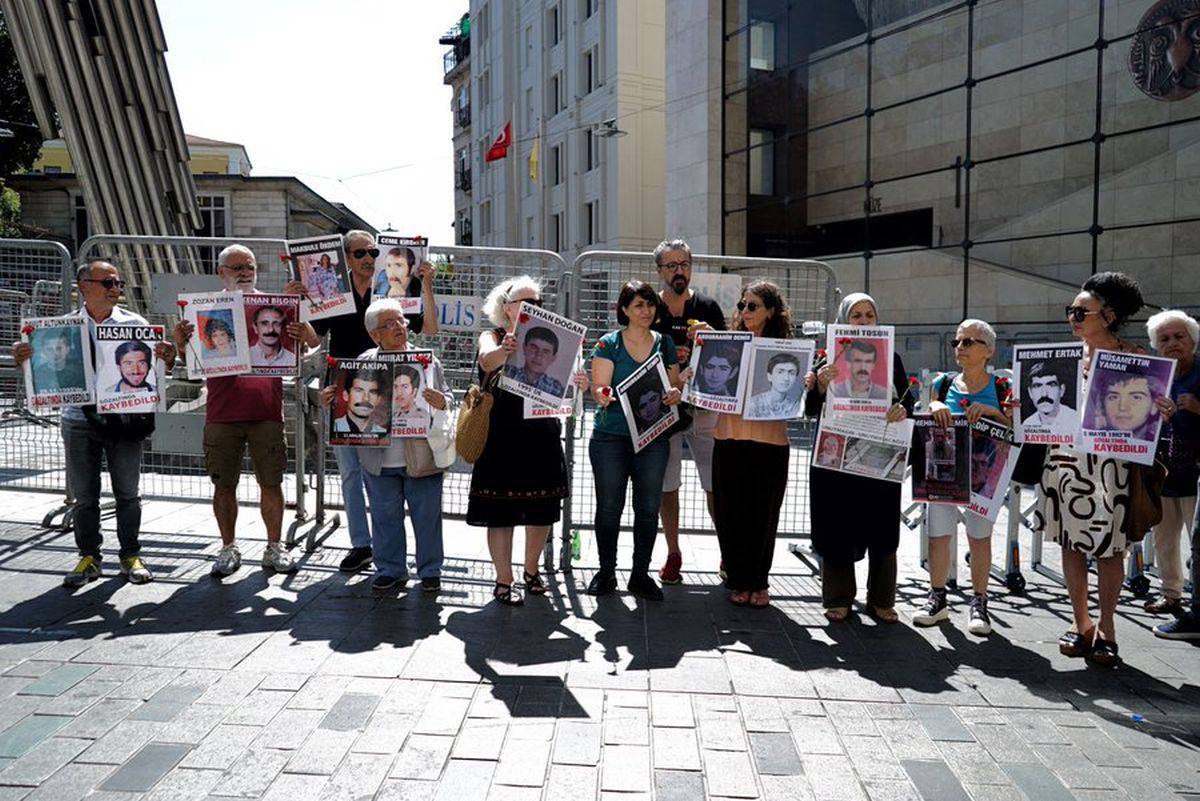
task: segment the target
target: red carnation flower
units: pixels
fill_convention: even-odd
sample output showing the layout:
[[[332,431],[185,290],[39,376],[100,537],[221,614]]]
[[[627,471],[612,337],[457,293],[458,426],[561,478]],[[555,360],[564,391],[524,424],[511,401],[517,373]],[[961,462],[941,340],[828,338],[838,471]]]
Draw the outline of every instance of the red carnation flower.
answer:
[[[32,325],[26,324],[21,330],[23,334],[28,335],[32,333],[34,329]]]
[[[612,394],[612,388],[609,386],[605,386],[600,388],[600,393],[605,397],[610,397]]]
[[[606,343],[603,341],[599,341],[596,346],[598,350],[604,350],[606,347]]]
[[[820,349],[816,351],[816,356],[823,359],[827,357],[827,353],[824,349]]]
[[[969,407],[971,403],[970,399],[966,398],[961,398],[958,402],[960,407],[964,408]]]
[[[910,376],[909,381],[910,386],[915,387],[919,386],[919,379],[915,376]]]
[[[849,346],[852,341],[850,338],[842,338],[838,340],[838,344],[844,346]]]
[[[328,356],[326,358],[327,365],[330,367],[336,367],[337,363],[336,357]]]
[[[695,342],[696,340],[696,346],[698,347],[703,345],[703,338],[699,336],[697,336]]]
[[[519,322],[522,324],[527,323],[530,319],[530,314],[522,312],[519,316]]]
[[[427,366],[431,363],[431,359],[428,355],[422,354],[416,357],[416,360],[423,366]]]
[[[291,259],[289,255],[284,253],[278,254],[278,256],[281,262],[290,264]]]
[[[184,299],[179,299],[175,302],[177,306],[182,309],[188,305],[188,301]]]

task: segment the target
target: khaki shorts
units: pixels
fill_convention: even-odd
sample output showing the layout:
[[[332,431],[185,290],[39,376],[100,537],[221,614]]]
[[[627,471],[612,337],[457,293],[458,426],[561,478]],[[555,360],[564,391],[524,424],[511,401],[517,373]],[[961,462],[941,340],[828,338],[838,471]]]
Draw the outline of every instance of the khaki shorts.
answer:
[[[663,492],[677,492],[682,484],[682,468],[683,446],[685,442],[696,466],[702,489],[706,492],[712,492],[712,463],[717,413],[693,408],[691,412],[693,416],[693,423],[687,431],[673,435],[670,439],[670,453],[664,480]]]
[[[241,473],[244,452],[248,444],[251,459],[258,484],[262,487],[271,488],[281,486],[287,459],[287,449],[283,422],[268,421],[229,423],[206,423],[203,435],[203,445],[206,468],[213,483],[219,488],[233,488],[237,486]]]

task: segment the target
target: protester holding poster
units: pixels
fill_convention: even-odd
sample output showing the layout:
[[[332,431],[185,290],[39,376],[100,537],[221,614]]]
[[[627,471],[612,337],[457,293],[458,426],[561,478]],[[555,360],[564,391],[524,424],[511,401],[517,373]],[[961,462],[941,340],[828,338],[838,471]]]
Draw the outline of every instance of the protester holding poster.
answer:
[[[300,320],[300,297],[292,295],[248,294],[243,296],[246,329],[248,337],[251,374],[266,376],[295,376],[298,371],[299,361],[297,352],[298,344],[288,333],[288,327]]]
[[[1162,492],[1162,520],[1153,530],[1155,561],[1161,579],[1162,593],[1159,598],[1148,601],[1145,608],[1154,614],[1183,615],[1184,566],[1181,551],[1181,533],[1190,534],[1196,508],[1197,488],[1200,477],[1200,365],[1196,358],[1196,349],[1200,339],[1200,326],[1194,318],[1178,310],[1166,310],[1151,316],[1147,323],[1149,339],[1160,356],[1176,360],[1176,368],[1170,394],[1177,407],[1177,412],[1162,432],[1162,450],[1168,471]],[[1192,622],[1200,622],[1200,608],[1193,604]],[[1185,633],[1187,626],[1181,623],[1171,628],[1174,633]],[[1200,627],[1193,624],[1192,631],[1200,638]]]
[[[1076,449],[1051,444],[1042,476],[1040,502],[1033,516],[1033,529],[1061,544],[1063,574],[1072,605],[1074,623],[1059,639],[1059,651],[1067,656],[1084,657],[1097,665],[1112,666],[1120,660],[1115,634],[1115,612],[1124,576],[1124,556],[1132,536],[1139,539],[1143,532],[1128,532],[1126,523],[1131,506],[1130,469],[1143,469],[1118,455],[1085,454]],[[1138,282],[1120,272],[1102,272],[1089,277],[1065,312],[1073,335],[1082,341],[1085,377],[1090,377],[1091,366],[1099,351],[1144,355],[1145,350],[1120,338],[1119,332],[1124,323],[1144,305]],[[1096,559],[1100,618],[1094,622],[1088,604],[1088,558]],[[1166,397],[1156,404],[1166,418],[1175,406]]]
[[[566,394],[566,386],[570,383],[587,327],[543,309],[539,304],[527,304],[519,308],[516,327],[513,333],[518,345],[505,367],[500,380],[500,386],[507,391],[552,407],[561,406]]]
[[[762,608],[770,604],[769,575],[772,564],[780,510],[787,485],[790,450],[786,420],[751,420],[738,413],[721,413],[717,420],[713,460],[714,518],[726,575],[725,583],[731,603]],[[733,331],[748,333],[757,339],[786,340],[792,336],[792,320],[789,307],[776,285],[768,281],[756,280],[746,286],[738,303]],[[706,332],[700,350],[706,350],[708,338],[720,334]]]
[[[278,377],[210,374],[206,379],[207,396],[203,441],[206,469],[214,485],[213,508],[222,543],[212,568],[213,577],[229,576],[241,566],[241,555],[235,537],[238,508],[237,492],[245,451],[249,451],[260,493],[260,512],[266,528],[267,546],[262,557],[262,567],[282,573],[295,571],[296,564],[281,542],[284,501],[282,483],[287,461],[287,447],[284,428],[282,379]],[[238,299],[233,323],[240,328],[240,347],[244,348],[246,371],[249,367],[249,350],[245,334],[246,316],[241,297],[256,294],[257,263],[253,252],[241,244],[232,244],[218,254],[216,270],[227,297]],[[196,341],[201,336],[197,313],[190,311],[197,296],[181,296],[184,314],[174,330],[175,343],[186,362],[198,357]],[[293,322],[283,326],[288,337],[294,342],[315,342],[318,338],[309,323]],[[203,310],[224,308],[216,301],[203,303]]]
[[[864,464],[878,462],[880,467],[864,468],[862,476],[822,469],[813,459],[809,471],[812,544],[822,559],[822,593],[826,616],[832,623],[847,619],[857,593],[855,563],[869,555],[866,612],[884,622],[895,623],[900,619],[895,611],[896,581],[896,551],[899,544],[901,485],[888,473],[883,474],[890,480],[879,480],[873,476],[890,461],[898,445],[907,448],[908,440],[896,441],[893,446],[886,446],[887,436],[875,439],[893,452],[887,460],[877,459],[880,453],[864,454]],[[831,417],[826,409],[829,388],[838,375],[837,367],[829,363],[827,351],[817,351],[812,371],[806,375],[805,415],[817,418],[824,427],[826,420],[840,422],[850,415]],[[917,392],[910,384],[898,353],[892,356],[892,404],[883,420],[889,432],[912,413]],[[865,293],[851,293],[842,300],[835,322],[853,327],[876,328],[879,323],[876,301]],[[845,526],[845,512],[849,508],[855,509],[855,526]]]
[[[671,338],[675,344],[678,362],[681,367],[689,363],[694,341],[701,331],[727,329],[725,314],[717,300],[692,286],[692,251],[685,240],[675,238],[662,241],[652,253],[661,283],[659,312],[652,329]],[[682,459],[685,446],[694,463],[711,519],[713,506],[711,473],[716,413],[695,407],[680,406],[681,422],[673,428],[670,438],[670,456],[665,477],[660,511],[662,527],[668,553],[659,575],[663,584],[678,584],[681,580],[682,557],[679,542],[679,492],[682,485]],[[741,287],[737,276],[718,276],[731,279]]]
[[[140,558],[141,503],[139,493],[141,461],[144,440],[153,428],[153,415],[138,414],[99,414],[93,406],[64,408],[61,423],[68,481],[75,499],[73,529],[79,559],[74,569],[63,578],[65,587],[79,587],[101,576],[101,469],[106,462],[115,501],[120,570],[130,583],[141,584],[152,580],[154,576]],[[114,264],[96,259],[77,268],[76,279],[83,306],[68,318],[84,321],[89,337],[80,354],[89,357],[98,333],[110,326],[148,329],[146,319],[119,306],[124,282]],[[175,363],[175,347],[157,340],[152,347],[154,357],[167,370]],[[25,366],[35,354],[35,348],[27,342],[13,343],[12,352],[16,366]],[[128,387],[135,387],[140,369],[129,368]],[[123,371],[121,381],[127,380]]]
[[[617,301],[617,322],[623,327],[602,336],[592,351],[592,396],[598,406],[589,451],[596,487],[595,527],[600,568],[586,589],[590,595],[604,595],[615,591],[618,536],[628,486],[632,484],[634,550],[628,589],[632,595],[647,600],[663,600],[662,590],[648,574],[657,529],[663,482],[670,451],[669,440],[660,424],[665,409],[674,407],[681,399],[677,353],[672,338],[651,329],[658,313],[659,297],[650,285],[633,279],[622,286]],[[661,381],[664,371],[670,387],[664,391]],[[657,406],[652,395],[658,393]]]
[[[827,353],[832,354],[830,361],[837,373],[828,390],[830,412],[885,415],[892,406],[891,399],[894,395],[888,368],[894,348],[894,329],[889,326],[865,327],[837,324],[827,327]]]
[[[513,585],[512,554],[514,527],[525,525],[524,584],[527,592],[541,596],[548,590],[538,571],[542,552],[550,527],[561,518],[561,500],[568,495],[568,480],[561,439],[561,421],[555,417],[525,419],[522,396],[495,389],[486,443],[472,470],[467,512],[468,525],[487,527],[488,546],[497,575],[492,597],[499,603],[512,606],[524,603],[519,589]],[[479,334],[478,380],[481,387],[493,387],[519,345],[515,333],[523,303],[541,305],[541,285],[527,274],[501,282],[490,291],[482,309],[494,327]],[[578,387],[587,388],[587,378],[581,371],[573,378]]]
[[[919,419],[913,447],[923,459],[914,458],[914,500],[926,500],[930,592],[923,606],[913,617],[914,625],[930,626],[949,618],[946,584],[950,567],[952,538],[957,536],[958,522],[963,521],[969,544],[973,595],[967,613],[968,632],[982,637],[992,632],[987,603],[987,587],[992,561],[991,539],[994,519],[968,508],[972,497],[971,430],[967,428],[986,418],[1007,428],[1012,425],[1006,409],[1011,394],[1009,379],[987,371],[995,349],[995,331],[989,323],[975,318],[961,322],[951,343],[960,372],[942,374],[933,381],[934,400],[928,405],[932,421]],[[938,498],[953,498],[954,502],[946,503]]]
[[[315,320],[312,324],[315,334],[312,341],[306,342],[311,348],[320,345],[320,337],[329,336],[328,354],[337,358],[354,358],[375,345],[364,325],[365,312],[374,298],[373,290],[380,251],[372,234],[361,230],[352,230],[343,236],[343,248],[349,269],[350,288],[354,304],[353,313]],[[341,572],[354,573],[370,565],[372,561],[371,536],[368,524],[362,472],[356,448],[339,446],[333,449],[341,480],[341,487],[351,548],[338,566]],[[407,317],[409,332],[432,336],[438,332],[436,314],[427,313]],[[419,270],[421,281],[421,296],[428,299],[425,308],[432,309],[433,268],[423,264]],[[305,295],[305,286],[294,278],[286,284],[284,292]]]
[[[1159,432],[1164,421],[1163,412],[1171,402],[1169,394],[1176,361],[1147,355],[1098,350],[1093,354],[1087,390],[1080,448],[1084,453],[1109,454],[1140,464],[1153,464],[1157,450]]]

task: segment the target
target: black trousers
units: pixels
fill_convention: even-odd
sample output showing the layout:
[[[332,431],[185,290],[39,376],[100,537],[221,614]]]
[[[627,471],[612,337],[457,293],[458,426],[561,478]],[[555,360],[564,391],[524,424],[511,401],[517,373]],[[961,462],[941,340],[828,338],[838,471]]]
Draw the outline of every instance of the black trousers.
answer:
[[[892,609],[895,604],[897,577],[897,560],[895,552],[885,556],[868,555],[867,604],[876,609]],[[821,566],[823,608],[852,607],[857,593],[855,563],[835,564],[823,559]]]
[[[719,440],[715,442],[713,461],[714,518],[726,573],[726,588],[737,591],[755,591],[768,589],[768,577],[772,564],[780,511],[787,485],[790,447],[743,440]]]

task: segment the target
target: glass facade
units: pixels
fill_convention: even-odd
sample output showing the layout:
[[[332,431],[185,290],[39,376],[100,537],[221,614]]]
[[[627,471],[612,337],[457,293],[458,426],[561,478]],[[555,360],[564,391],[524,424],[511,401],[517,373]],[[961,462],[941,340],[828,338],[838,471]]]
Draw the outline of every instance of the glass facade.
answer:
[[[1179,0],[726,0],[723,7],[722,232],[723,252],[756,256],[820,258],[835,267],[844,288],[887,293],[889,308],[904,309],[909,321],[952,325],[967,314],[1011,324],[1062,322],[1050,312],[1070,289],[1096,270],[1118,269],[1137,277],[1152,304],[1196,309],[1200,296],[1200,94],[1191,94],[1200,75],[1200,1]],[[1166,57],[1166,37],[1184,37],[1191,60],[1181,68]]]

